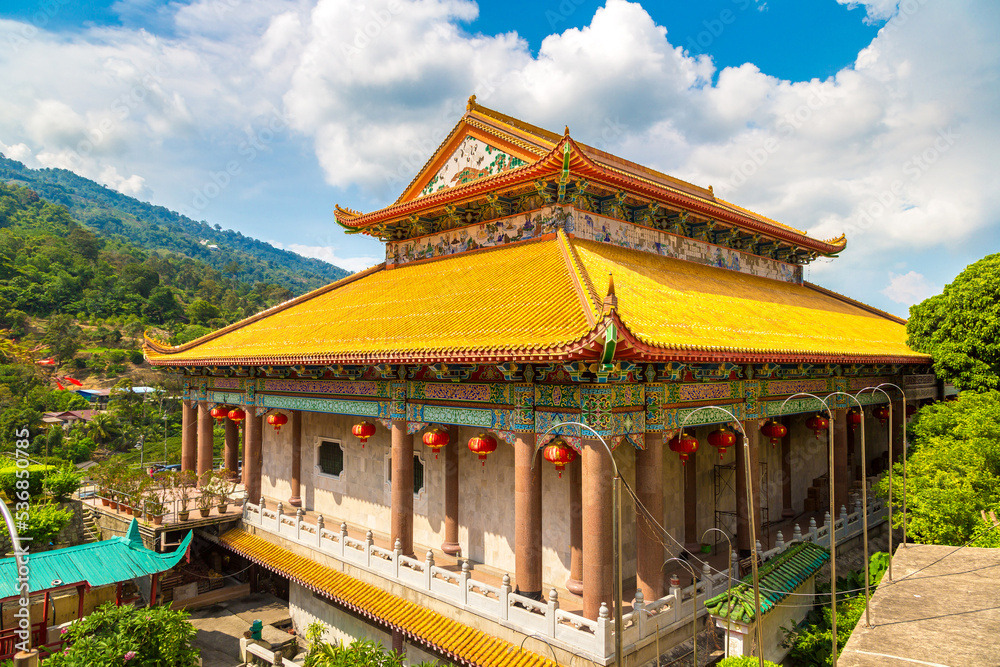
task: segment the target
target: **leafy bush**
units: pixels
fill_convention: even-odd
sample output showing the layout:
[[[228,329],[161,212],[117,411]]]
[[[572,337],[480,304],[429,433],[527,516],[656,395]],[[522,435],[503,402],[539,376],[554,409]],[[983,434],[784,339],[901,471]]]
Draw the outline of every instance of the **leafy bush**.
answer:
[[[144,356],[142,350],[133,350],[129,352],[129,359],[132,364],[137,365],[144,363]]]
[[[199,650],[191,645],[198,631],[187,620],[189,614],[163,606],[139,609],[129,606],[118,607],[108,602],[85,618],[72,623],[63,637],[67,648],[45,660],[45,667],[88,667],[95,665],[110,667],[153,667],[164,665],[175,667],[193,667],[199,664]]]
[[[759,658],[750,656],[730,656],[717,663],[717,667],[759,667]],[[778,667],[775,663],[765,660],[764,663],[765,667]]]
[[[73,517],[73,511],[69,509],[64,509],[48,501],[48,503],[32,504],[28,511],[27,529],[20,531],[22,538],[31,536],[33,545],[48,545],[56,538],[59,533],[70,521]]]
[[[65,466],[61,468],[51,472],[44,478],[43,485],[44,490],[56,500],[65,500],[75,492],[80,486],[81,475],[71,466]]]
[[[373,640],[357,639],[347,645],[326,643],[322,642],[323,626],[315,621],[308,627],[306,635],[309,647],[304,663],[305,667],[403,667],[405,663],[402,655],[395,652],[385,652],[380,643]],[[432,667],[438,663],[422,662],[411,667]]]
[[[121,349],[113,349],[108,351],[107,356],[110,362],[118,364],[124,361],[126,357],[126,351]]]
[[[9,499],[14,499],[17,490],[27,490],[30,496],[35,497],[42,494],[44,479],[47,473],[53,470],[53,466],[39,465],[30,465],[26,468],[28,475],[19,480],[17,476],[18,467],[10,466],[0,470],[0,489]],[[21,486],[26,488],[18,489],[17,481],[22,481]]]

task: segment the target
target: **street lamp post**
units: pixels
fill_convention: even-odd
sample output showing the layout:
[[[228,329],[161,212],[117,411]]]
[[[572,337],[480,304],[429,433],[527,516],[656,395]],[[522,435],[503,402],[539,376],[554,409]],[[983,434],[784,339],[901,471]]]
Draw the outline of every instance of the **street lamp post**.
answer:
[[[751,461],[748,436],[742,424],[732,412],[719,406],[712,405],[697,408],[686,414],[680,425],[681,434],[690,417],[703,410],[715,410],[723,412],[730,417],[743,436],[743,440],[748,512],[750,524],[750,535],[753,589],[754,589],[756,623],[755,627],[759,662],[760,667],[764,667],[761,620],[761,610],[759,588],[758,554],[757,547],[754,495],[750,465]]]
[[[665,561],[661,567],[661,574],[664,567],[670,562],[675,561],[684,566],[692,576],[692,630],[693,652],[693,660],[692,664],[697,667],[698,663],[697,654],[697,609],[698,581],[697,574],[694,569],[688,562],[676,557],[671,557]],[[656,659],[659,660],[659,654]]]
[[[834,436],[833,432],[834,422],[834,414],[825,400],[811,393],[801,392],[788,397],[782,404],[782,409],[791,400],[797,397],[809,397],[819,402],[828,416],[828,454],[829,494],[829,506],[830,522],[829,526],[831,565],[831,623],[832,663],[833,667],[837,667],[837,647],[836,578],[836,512],[834,492]]]
[[[561,422],[550,426],[538,440],[542,440],[554,430],[566,426],[577,426],[593,434],[602,445],[611,462],[613,470],[612,491],[612,523],[614,583],[615,613],[615,627],[614,631],[615,651],[615,663],[618,667],[622,666],[622,636],[623,632],[622,615],[622,574],[620,496],[621,480],[618,468],[611,449],[601,435],[591,427],[580,422]],[[541,448],[537,442],[535,451],[532,457],[532,470],[538,452]]]
[[[721,529],[713,527],[705,531],[702,536],[703,543],[707,535],[714,531],[720,533],[726,540],[728,545],[727,564],[728,579],[727,592],[727,610],[731,609],[732,569],[733,571],[732,558],[733,551],[731,539],[727,533]],[[724,653],[724,657],[729,658],[730,630],[730,623],[727,618],[726,631],[726,643]]]

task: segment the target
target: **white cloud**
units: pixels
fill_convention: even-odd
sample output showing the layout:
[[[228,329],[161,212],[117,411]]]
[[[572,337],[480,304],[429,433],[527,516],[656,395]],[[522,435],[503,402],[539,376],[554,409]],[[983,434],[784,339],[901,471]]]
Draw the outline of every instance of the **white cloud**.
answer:
[[[332,246],[324,246],[306,245],[294,243],[286,244],[272,240],[266,242],[280,249],[284,249],[305,256],[319,259],[351,272],[358,272],[384,262],[384,258],[366,257],[341,257],[337,255],[338,249]]]
[[[937,291],[927,280],[923,275],[912,270],[904,274],[896,274],[889,271],[889,284],[881,292],[893,301],[908,306],[922,301],[932,295]]]
[[[827,79],[792,83],[778,79],[750,64],[717,72],[709,57],[688,55],[637,3],[609,0],[584,27],[547,36],[535,56],[516,34],[483,35],[465,28],[478,12],[472,0],[274,0],[200,0],[172,5],[157,20],[173,25],[170,38],[131,28],[96,28],[68,36],[40,32],[24,40],[24,24],[0,20],[0,141],[43,164],[66,166],[116,187],[187,201],[233,158],[243,172],[275,155],[273,143],[243,154],[244,145],[281,110],[281,139],[312,150],[338,202],[380,206],[392,200],[423,164],[461,114],[470,92],[482,103],[557,132],[566,124],[578,139],[702,185],[714,185],[719,195],[826,239],[847,232],[849,248],[837,261],[810,269],[844,285],[870,290],[884,277],[884,258],[967,243],[999,218],[1000,194],[993,162],[1000,145],[996,76],[1000,68],[1000,5],[991,1],[837,0],[864,6],[870,21],[888,21],[853,64]],[[357,239],[303,245],[335,257]],[[229,191],[259,189],[264,178],[233,178]],[[152,12],[145,0],[121,0],[133,13]]]

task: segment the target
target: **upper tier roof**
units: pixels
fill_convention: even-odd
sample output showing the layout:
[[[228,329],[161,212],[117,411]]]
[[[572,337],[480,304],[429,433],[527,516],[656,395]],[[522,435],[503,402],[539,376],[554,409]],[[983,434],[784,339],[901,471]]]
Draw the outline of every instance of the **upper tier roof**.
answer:
[[[667,175],[576,141],[569,136],[569,128],[562,136],[477,104],[474,95],[469,101],[466,113],[395,202],[387,207],[366,214],[337,206],[334,217],[345,228],[361,231],[378,230],[380,225],[480,197],[487,193],[523,184],[530,185],[538,179],[563,173],[611,188],[621,189],[652,201],[660,202],[826,255],[834,254],[844,249],[847,241],[843,236],[827,240],[814,239],[799,230],[715,197],[712,187],[704,188]],[[483,169],[449,170],[449,161],[454,162],[468,141],[482,142],[490,162],[476,161]],[[438,183],[444,173],[451,177],[447,183]]]
[[[904,322],[899,319],[817,287],[773,280],[595,242],[569,238],[561,231],[541,238],[387,269],[384,264],[347,278],[181,346],[171,347],[147,338],[146,354],[152,364],[184,366],[434,362],[598,359],[604,342],[604,330],[613,322],[620,333],[615,358],[638,360],[712,360],[838,363],[925,363],[928,358],[907,348]],[[608,300],[609,276],[613,276],[615,297]]]

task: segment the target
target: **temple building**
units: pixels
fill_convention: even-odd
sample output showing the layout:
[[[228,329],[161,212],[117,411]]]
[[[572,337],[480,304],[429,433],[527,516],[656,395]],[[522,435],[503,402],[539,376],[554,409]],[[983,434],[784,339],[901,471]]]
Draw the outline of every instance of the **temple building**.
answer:
[[[698,564],[698,588],[684,588],[664,565],[671,557],[718,553],[721,532],[744,557],[756,539],[765,551],[792,539],[791,521],[806,524],[828,507],[828,445],[834,449],[835,507],[857,512],[862,456],[856,423],[865,427],[869,477],[900,453],[901,437],[882,423],[887,399],[902,401],[900,393],[860,390],[889,382],[904,389],[911,403],[938,395],[929,358],[906,347],[905,321],[803,280],[803,266],[846,249],[845,237],[822,240],[715,197],[714,191],[679,180],[560,135],[483,107],[472,98],[457,125],[393,204],[368,214],[336,207],[335,219],[346,232],[371,235],[385,244],[385,262],[178,347],[146,338],[149,363],[184,376],[182,467],[202,471],[212,466],[212,408],[232,409],[240,424],[226,420],[225,467],[242,470],[248,497],[241,527],[218,538],[230,550],[289,579],[289,604],[297,627],[319,618],[340,638],[370,632],[409,652],[474,665],[614,662],[615,605],[624,607],[621,648],[636,665],[690,634],[690,616],[723,587],[727,565]],[[623,600],[614,600],[612,480],[616,469],[627,486],[621,502]],[[834,424],[831,444],[816,400],[802,393],[828,397]],[[745,454],[734,416],[748,435],[749,460]],[[864,406],[866,419],[853,412],[850,393]],[[752,506],[746,499],[746,467],[751,471]]]

